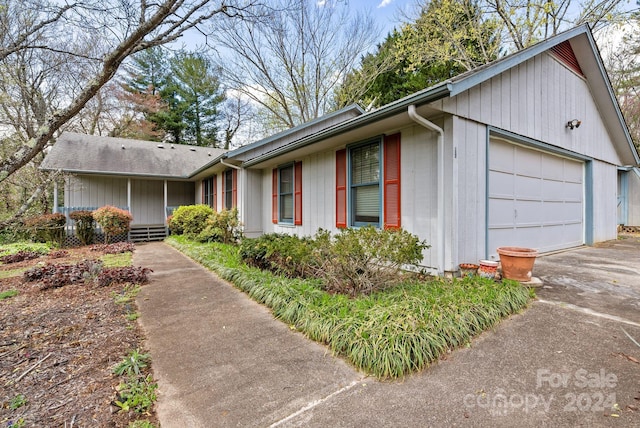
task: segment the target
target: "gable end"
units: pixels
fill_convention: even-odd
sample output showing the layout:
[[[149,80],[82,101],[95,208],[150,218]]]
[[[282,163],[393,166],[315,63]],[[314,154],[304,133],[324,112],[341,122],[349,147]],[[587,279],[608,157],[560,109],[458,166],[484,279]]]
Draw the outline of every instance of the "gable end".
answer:
[[[585,77],[574,52],[569,41],[568,40],[555,45],[550,50],[554,55],[557,58],[566,66],[575,72],[582,77]]]

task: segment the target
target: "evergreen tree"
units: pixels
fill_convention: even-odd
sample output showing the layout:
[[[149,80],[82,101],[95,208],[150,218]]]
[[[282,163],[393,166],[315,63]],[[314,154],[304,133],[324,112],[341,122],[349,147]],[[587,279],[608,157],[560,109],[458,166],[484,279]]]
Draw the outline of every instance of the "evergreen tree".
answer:
[[[360,68],[351,72],[347,78],[337,98],[337,103],[342,106],[355,102],[368,106],[378,107],[453,77],[459,74],[496,59],[499,51],[499,27],[495,21],[482,19],[481,11],[473,0],[434,0],[424,6],[418,19],[389,34],[374,54],[363,56]]]

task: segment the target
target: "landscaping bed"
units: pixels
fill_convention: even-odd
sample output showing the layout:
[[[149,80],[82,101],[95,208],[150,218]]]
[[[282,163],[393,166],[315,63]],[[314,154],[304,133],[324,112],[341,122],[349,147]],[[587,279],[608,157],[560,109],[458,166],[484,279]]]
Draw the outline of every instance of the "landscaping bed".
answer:
[[[113,402],[120,398],[116,391],[123,378],[113,374],[114,367],[132,350],[140,348],[143,338],[136,321],[137,314],[134,301],[135,287],[130,284],[114,283],[102,286],[92,281],[79,282],[61,286],[55,282],[49,289],[40,281],[26,282],[23,273],[34,266],[57,265],[74,265],[84,260],[102,260],[105,267],[131,265],[131,253],[107,254],[108,249],[102,246],[67,249],[20,262],[0,264],[0,312],[0,427],[39,426],[127,427],[135,421],[144,419],[156,424],[157,420],[152,410],[142,413],[123,411]]]
[[[274,316],[312,339],[325,344],[337,355],[344,357],[364,372],[382,378],[397,378],[422,369],[456,347],[469,346],[473,337],[497,324],[504,317],[519,311],[527,305],[531,297],[530,291],[514,281],[497,282],[479,277],[449,280],[438,278],[419,279],[413,278],[393,287],[366,295],[350,296],[325,291],[320,279],[293,278],[246,266],[241,260],[237,246],[215,243],[198,243],[181,236],[167,238],[168,243],[229,281],[258,301],[271,308]]]

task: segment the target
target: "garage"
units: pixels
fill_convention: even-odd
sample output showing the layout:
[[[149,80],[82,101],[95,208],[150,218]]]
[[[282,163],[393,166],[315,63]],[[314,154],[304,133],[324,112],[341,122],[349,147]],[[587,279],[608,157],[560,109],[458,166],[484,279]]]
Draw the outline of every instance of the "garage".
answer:
[[[488,172],[488,240],[487,253],[489,257],[497,258],[496,249],[501,246],[517,246],[535,248],[540,252],[546,252],[578,246],[584,244],[584,162],[493,137],[489,145]]]

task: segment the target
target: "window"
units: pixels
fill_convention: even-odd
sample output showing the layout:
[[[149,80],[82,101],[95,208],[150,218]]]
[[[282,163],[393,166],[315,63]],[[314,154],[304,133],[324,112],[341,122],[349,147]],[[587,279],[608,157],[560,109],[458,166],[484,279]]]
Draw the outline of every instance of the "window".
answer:
[[[272,222],[275,224],[280,223],[289,224],[302,225],[302,161],[272,169]]]
[[[278,169],[279,178],[278,183],[279,215],[279,221],[285,223],[293,223],[294,215],[294,166],[292,165],[285,166]]]
[[[233,169],[228,169],[223,174],[223,208],[229,210],[237,206],[237,170]]]
[[[202,185],[202,189],[203,196],[202,200],[204,204],[209,206],[215,210],[216,208],[216,176],[214,176],[203,180]]]
[[[380,224],[381,211],[380,172],[380,144],[377,140],[376,142],[358,146],[350,149],[349,156],[350,177],[351,225],[355,226],[371,224],[376,225]]]
[[[401,151],[400,144],[401,134],[385,135],[383,141],[377,140],[367,142],[336,151],[336,228],[344,228],[351,226],[373,225],[377,227],[383,225],[385,229],[396,229],[401,227]]]

